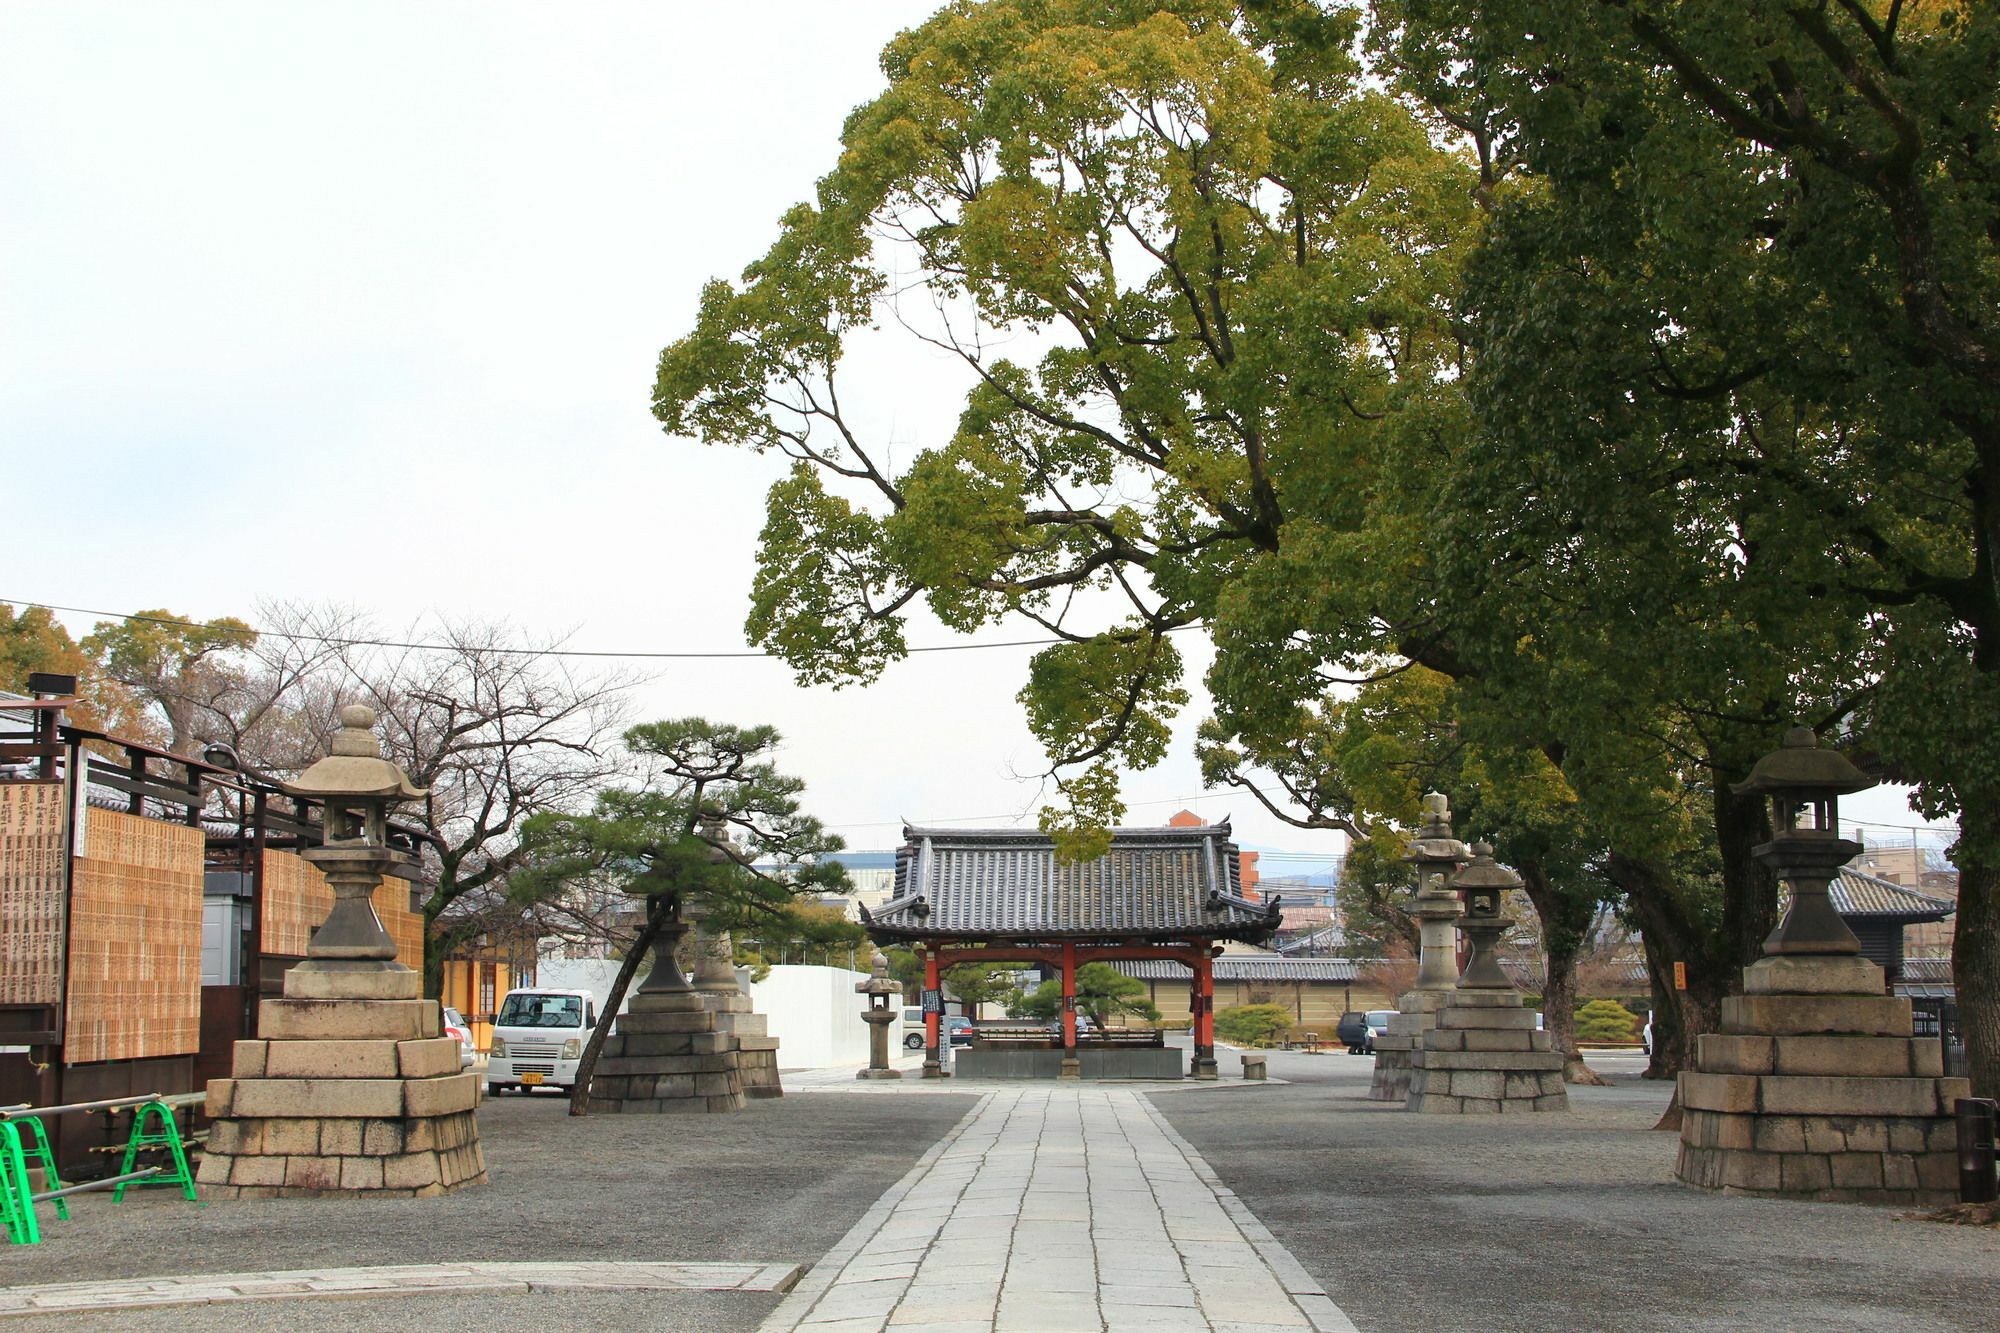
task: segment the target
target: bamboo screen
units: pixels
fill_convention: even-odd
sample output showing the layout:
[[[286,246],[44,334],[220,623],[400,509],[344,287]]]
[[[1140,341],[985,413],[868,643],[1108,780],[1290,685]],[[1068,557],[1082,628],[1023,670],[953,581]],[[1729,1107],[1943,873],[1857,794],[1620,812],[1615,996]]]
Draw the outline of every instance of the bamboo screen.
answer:
[[[263,951],[268,954],[298,957],[305,956],[312,932],[324,921],[332,907],[332,893],[318,869],[296,854],[266,848],[263,865]],[[398,878],[387,878],[373,894],[374,908],[397,947],[397,961],[418,971],[423,967],[421,917],[409,909],[409,883]]]
[[[74,861],[64,1052],[65,1064],[191,1054],[199,1049],[204,852],[204,836],[201,829],[102,810],[90,810],[83,855]]]
[[[65,832],[66,792],[61,783],[13,782],[0,784],[0,1004],[53,1005],[60,1002],[63,940],[63,894],[66,863]]]

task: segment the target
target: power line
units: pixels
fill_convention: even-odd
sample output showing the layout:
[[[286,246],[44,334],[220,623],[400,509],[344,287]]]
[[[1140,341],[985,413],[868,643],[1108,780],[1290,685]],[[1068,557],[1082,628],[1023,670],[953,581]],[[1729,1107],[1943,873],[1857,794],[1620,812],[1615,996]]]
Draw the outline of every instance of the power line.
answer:
[[[482,645],[480,651],[503,655],[587,659],[664,660],[707,659],[774,659],[779,655],[761,650],[727,651],[622,651],[549,648],[513,648]],[[293,641],[320,643],[338,647],[374,647],[429,651],[458,651],[460,646],[447,643],[401,641],[358,637],[353,638],[251,627],[250,633]],[[177,628],[206,629],[204,624],[174,618],[133,614],[0,597],[0,603]],[[1059,645],[1069,640],[1050,638],[1043,639],[916,646],[903,649],[910,654]]]

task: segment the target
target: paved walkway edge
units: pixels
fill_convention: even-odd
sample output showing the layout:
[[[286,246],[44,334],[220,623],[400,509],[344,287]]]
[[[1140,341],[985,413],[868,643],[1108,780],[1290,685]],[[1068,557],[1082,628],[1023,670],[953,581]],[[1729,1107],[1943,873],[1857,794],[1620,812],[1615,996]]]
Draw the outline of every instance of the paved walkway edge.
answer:
[[[1317,1333],[1359,1333],[1358,1329],[1324,1289],[1228,1186],[1224,1185],[1203,1156],[1174,1129],[1148,1097],[1138,1099],[1165,1137],[1183,1152],[1197,1177],[1213,1191],[1227,1214],[1277,1276],[1287,1292],[1312,1323]]]
[[[994,1093],[988,1092],[975,1103],[952,1129],[939,1139],[897,1183],[882,1195],[831,1250],[814,1263],[781,1304],[760,1326],[760,1333],[788,1333],[796,1328],[839,1274],[888,1219],[895,1209],[945,1152],[965,1133],[992,1099]]]
[[[552,1290],[785,1292],[791,1288],[802,1272],[797,1264],[583,1261],[571,1263],[492,1262],[220,1273],[0,1288],[0,1318],[145,1308],[224,1304],[252,1301],[361,1298],[445,1293],[516,1294]]]

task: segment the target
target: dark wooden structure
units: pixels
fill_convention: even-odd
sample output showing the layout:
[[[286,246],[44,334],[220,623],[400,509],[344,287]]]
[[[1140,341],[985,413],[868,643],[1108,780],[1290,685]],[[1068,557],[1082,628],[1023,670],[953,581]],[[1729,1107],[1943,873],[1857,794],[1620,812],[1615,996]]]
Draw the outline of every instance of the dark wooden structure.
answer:
[[[1076,969],[1093,961],[1170,960],[1188,967],[1195,1048],[1190,1074],[1198,1078],[1215,1077],[1212,961],[1221,940],[1266,941],[1279,925],[1280,903],[1252,901],[1241,894],[1239,856],[1226,822],[1214,826],[1115,829],[1108,853],[1092,862],[1068,862],[1057,857],[1051,838],[1036,832],[908,827],[896,863],[896,890],[892,900],[862,918],[878,944],[907,943],[921,950],[925,965],[926,1077],[940,1074],[941,975],[961,963],[1026,963],[1047,967],[1062,982],[1059,1077],[1115,1071],[1116,1061],[1090,1061],[1100,1069],[1087,1071],[1077,1049]]]
[[[65,721],[73,696],[54,690],[35,698],[0,697],[0,814],[30,815],[33,829],[0,827],[0,903],[9,926],[8,955],[0,976],[0,1049],[0,1085],[0,1104],[50,1105],[200,1090],[209,1077],[227,1077],[235,1040],[256,1036],[257,1001],[281,993],[283,972],[304,955],[303,930],[270,931],[266,908],[276,901],[300,916],[297,894],[267,892],[266,874],[322,840],[318,807],[284,792],[275,777],[167,750]],[[176,913],[193,919],[193,966],[187,966],[188,940],[174,940],[176,969],[144,967],[149,981],[132,980],[124,992],[139,1004],[171,990],[175,1012],[188,1016],[168,1033],[85,1041],[79,1037],[77,963],[115,946],[151,962],[155,939],[130,937],[119,917],[117,866],[108,873],[98,855],[111,832],[153,845],[142,860],[173,864],[139,867],[171,876]],[[87,1176],[107,1165],[92,1155],[115,1129],[104,1116],[63,1115],[48,1127],[64,1174]],[[412,914],[394,912],[394,894],[408,907],[408,884],[396,880],[378,901],[407,938]],[[217,954],[211,925],[224,925],[223,971],[205,967]],[[417,828],[398,826],[394,837],[408,849],[428,835]],[[160,892],[141,876],[133,876],[133,900]],[[93,884],[98,912],[79,911],[82,889]],[[211,913],[218,897],[236,910]]]

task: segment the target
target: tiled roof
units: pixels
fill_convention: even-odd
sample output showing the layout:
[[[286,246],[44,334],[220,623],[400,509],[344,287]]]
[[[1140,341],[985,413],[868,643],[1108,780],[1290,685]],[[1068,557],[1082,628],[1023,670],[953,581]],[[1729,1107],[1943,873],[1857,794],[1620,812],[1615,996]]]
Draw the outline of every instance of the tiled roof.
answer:
[[[1941,920],[1955,912],[1957,906],[1949,900],[1921,893],[1851,867],[1844,867],[1829,885],[1829,898],[1836,913],[1844,917],[1898,918],[1908,923]]]
[[[1357,980],[1364,969],[1381,960],[1361,960],[1345,958],[1304,958],[1277,956],[1223,955],[1212,960],[1213,977],[1218,982],[1260,981],[1349,983]],[[1192,975],[1186,964],[1164,960],[1116,961],[1110,964],[1124,974],[1140,980],[1186,982]]]
[[[1901,974],[1903,980],[1914,983],[1950,983],[1954,976],[1951,958],[1911,957],[1903,960]]]
[[[919,938],[1026,940],[1112,936],[1153,940],[1232,938],[1257,942],[1269,937],[1278,922],[1279,904],[1246,900],[1239,891],[1237,850],[1223,825],[1113,830],[1111,851],[1094,861],[1078,863],[1058,860],[1050,837],[1033,831],[906,828],[906,844],[897,854],[896,897],[863,918],[877,940]]]

